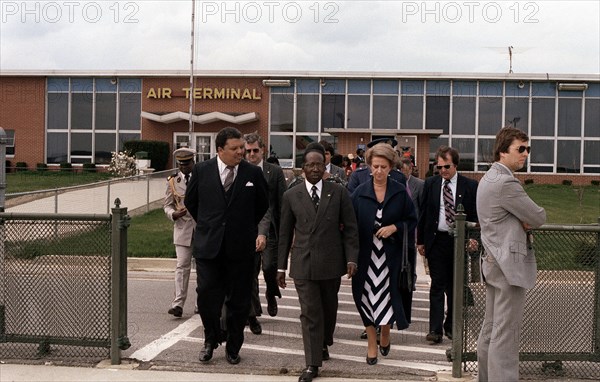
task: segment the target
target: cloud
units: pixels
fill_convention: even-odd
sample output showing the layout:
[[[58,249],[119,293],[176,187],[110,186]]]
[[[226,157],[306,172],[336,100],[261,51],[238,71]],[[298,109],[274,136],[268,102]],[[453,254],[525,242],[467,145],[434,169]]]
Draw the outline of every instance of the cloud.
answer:
[[[482,72],[507,73],[509,67],[508,46],[513,46],[513,69],[522,73],[600,73],[600,4],[596,1],[478,2],[418,1],[271,1],[197,1],[195,32],[196,68],[202,70],[386,71],[403,72]],[[36,2],[2,1],[0,28],[0,68],[4,70],[36,69],[43,70],[188,70],[190,58],[191,1],[148,1]]]

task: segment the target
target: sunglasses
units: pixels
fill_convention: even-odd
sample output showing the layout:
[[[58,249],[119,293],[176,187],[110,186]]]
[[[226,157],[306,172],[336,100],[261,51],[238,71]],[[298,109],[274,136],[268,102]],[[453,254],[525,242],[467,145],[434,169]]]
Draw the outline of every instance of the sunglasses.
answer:
[[[244,150],[247,151],[245,152],[249,154],[250,153],[259,153],[260,149],[259,148],[256,148],[252,149],[248,149]]]
[[[519,151],[517,152],[521,154],[524,153],[526,150],[529,155],[531,148],[530,146],[525,146],[521,145],[523,146],[519,146],[517,150]]]
[[[444,165],[437,165],[435,166],[437,170],[441,170],[442,168],[446,169],[450,169],[452,166],[451,164],[448,164]]]

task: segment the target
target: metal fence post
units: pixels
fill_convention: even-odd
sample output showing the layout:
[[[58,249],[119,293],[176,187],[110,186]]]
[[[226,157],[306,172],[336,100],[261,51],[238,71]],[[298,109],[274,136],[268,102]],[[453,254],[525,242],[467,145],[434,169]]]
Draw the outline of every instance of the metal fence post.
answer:
[[[459,203],[455,216],[454,245],[454,271],[453,294],[453,310],[452,315],[453,319],[452,334],[452,377],[457,378],[462,378],[462,360],[463,338],[463,324],[464,280],[465,254],[465,246],[466,216],[463,205]]]
[[[121,201],[117,198],[115,201],[115,206],[112,210],[112,231],[111,268],[111,349],[111,364],[116,365],[121,363],[121,355],[120,351],[128,349],[131,345],[127,336],[127,229],[130,223],[130,219],[127,213],[127,208],[120,208]]]
[[[146,208],[146,212],[147,214],[150,210],[150,174],[146,174],[146,178],[147,182],[146,181],[147,191]]]

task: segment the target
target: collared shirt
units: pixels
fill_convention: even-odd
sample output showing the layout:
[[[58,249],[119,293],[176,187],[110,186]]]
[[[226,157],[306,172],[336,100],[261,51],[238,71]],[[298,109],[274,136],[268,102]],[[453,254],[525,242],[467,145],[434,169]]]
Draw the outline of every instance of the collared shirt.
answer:
[[[330,163],[326,165],[325,171],[331,174],[331,163]]]
[[[262,160],[261,160],[257,166],[261,168],[262,169],[264,169],[263,163],[265,162]]]
[[[220,177],[222,184],[224,184],[227,174],[228,174],[227,165],[217,156],[218,169],[219,171]],[[239,165],[234,166],[234,181],[237,174],[237,172]]]
[[[322,180],[318,180],[320,181],[313,186],[316,186],[317,187],[317,191],[316,191],[319,198],[320,200],[321,196],[321,193],[323,185],[323,181]],[[305,185],[310,196],[312,196],[312,190],[313,184],[306,180],[305,181]]]
[[[438,222],[438,230],[441,231],[448,232],[450,228],[448,226],[446,222],[443,190],[445,181],[444,177],[442,179],[440,191],[440,204]],[[456,211],[456,193],[457,185],[458,171],[450,180],[449,186],[452,192],[453,201],[455,206]]]

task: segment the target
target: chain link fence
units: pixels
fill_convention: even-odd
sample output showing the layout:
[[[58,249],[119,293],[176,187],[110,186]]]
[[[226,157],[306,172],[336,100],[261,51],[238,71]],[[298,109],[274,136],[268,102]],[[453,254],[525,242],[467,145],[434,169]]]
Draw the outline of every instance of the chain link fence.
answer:
[[[520,341],[520,378],[559,377],[600,379],[600,227],[596,225],[565,226],[546,225],[534,231],[534,245],[538,268],[537,281],[535,287],[527,292],[523,326]],[[480,249],[474,253],[463,252],[466,244],[470,238],[480,241],[480,230],[476,227],[468,227],[464,233],[464,245],[455,247],[463,249],[462,254],[455,253],[457,259],[464,259],[464,285],[462,299],[465,303],[458,307],[463,320],[462,343],[459,344],[464,371],[477,372],[477,341],[485,313],[485,286],[480,280]]]
[[[126,277],[119,276],[125,258],[122,250],[123,244],[126,251],[126,229],[129,221],[125,208],[121,208],[113,208],[113,215],[89,215],[0,213],[0,359],[33,359],[38,358],[74,362],[79,360],[98,361],[115,352],[115,346],[125,350],[128,346],[126,335],[126,298]],[[125,305],[125,314],[121,311]]]

